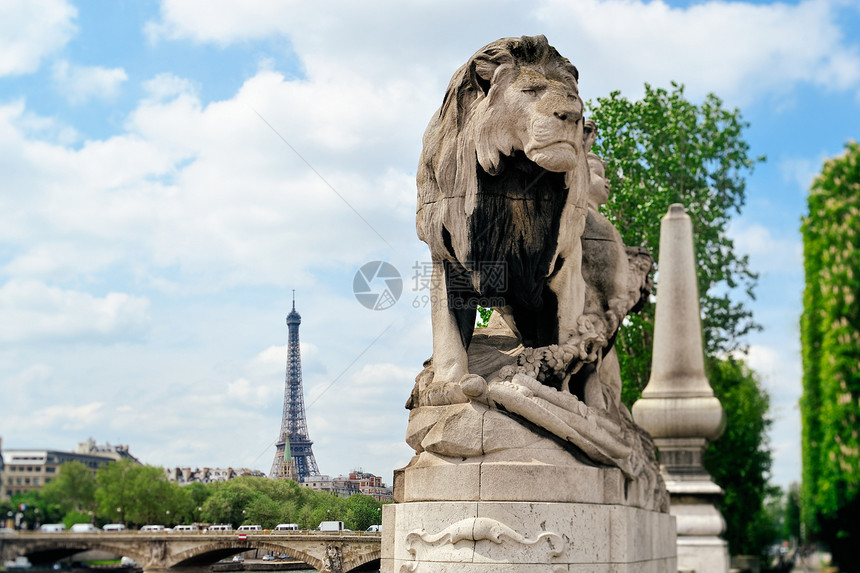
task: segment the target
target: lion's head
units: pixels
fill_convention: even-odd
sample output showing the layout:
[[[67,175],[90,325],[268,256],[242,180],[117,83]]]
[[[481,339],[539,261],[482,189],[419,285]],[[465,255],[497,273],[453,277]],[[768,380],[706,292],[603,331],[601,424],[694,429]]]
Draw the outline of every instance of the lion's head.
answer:
[[[476,206],[478,168],[492,177],[504,170],[506,159],[520,152],[530,161],[549,172],[563,174],[563,186],[571,190],[587,181],[583,124],[583,104],[578,94],[578,70],[548,43],[544,36],[501,39],[482,48],[457,70],[450,83],[441,107],[428,126],[418,175],[419,191],[419,237],[430,243],[441,230],[439,225],[452,226],[438,219],[448,219],[445,213],[436,213],[438,206],[428,208],[434,213],[422,213],[422,209],[444,197],[449,199],[463,198],[464,203],[458,215],[471,213]],[[455,209],[452,204],[441,211]]]
[[[485,171],[492,174],[498,167],[500,156],[508,156],[514,151],[523,151],[529,159],[550,172],[569,172],[576,167],[578,151],[582,146],[582,103],[578,96],[577,70],[546,43],[546,39],[542,36],[536,38],[522,38],[517,50],[509,50],[489,55],[484,51],[471,61],[469,84],[478,86],[479,90],[472,90],[475,97],[467,109],[457,110],[472,117],[478,162]]]

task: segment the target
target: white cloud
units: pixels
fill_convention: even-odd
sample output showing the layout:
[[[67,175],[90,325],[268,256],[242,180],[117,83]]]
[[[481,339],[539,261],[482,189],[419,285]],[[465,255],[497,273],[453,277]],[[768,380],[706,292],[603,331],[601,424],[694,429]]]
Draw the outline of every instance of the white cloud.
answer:
[[[52,76],[56,87],[63,97],[73,104],[78,105],[94,100],[110,101],[116,98],[119,94],[121,84],[129,78],[123,68],[106,68],[99,66],[80,66],[61,60],[54,64]]]
[[[328,2],[324,14],[316,4],[255,1],[253,10],[244,3],[219,2],[217,10],[204,1],[162,0],[160,21],[148,25],[152,37],[227,44],[281,34],[290,37],[293,48],[310,71],[328,70],[332,76],[353,68],[372,78],[430,76],[430,81],[442,81],[482,44],[503,36],[542,33],[581,70],[583,95],[589,99],[619,88],[627,95],[638,95],[644,82],[667,87],[670,81],[684,82],[693,98],[712,91],[734,102],[744,103],[763,96],[783,97],[800,84],[809,83],[837,90],[857,90],[860,83],[860,48],[843,35],[839,26],[840,3],[829,0],[808,0],[795,4],[752,4],[737,2],[710,1],[683,8],[671,7],[662,1],[622,0],[545,0],[536,6],[513,4],[502,7],[485,2],[416,4],[390,2],[372,11],[354,3]],[[445,42],[431,32],[444,29]],[[519,21],[519,29],[509,27],[512,20]]]
[[[225,44],[250,38],[258,38],[284,32],[291,25],[295,24],[298,3],[284,2],[273,2],[269,0],[252,0],[243,2],[241,6],[229,0],[211,0],[205,4],[206,10],[200,10],[204,4],[179,0],[166,0],[161,3],[161,22],[148,22],[145,32],[151,41],[157,41],[161,38],[189,38],[199,42],[215,42]],[[197,23],[189,26],[190,21]]]
[[[78,12],[67,0],[4,0],[0,5],[0,76],[32,73],[38,69],[43,59],[62,49],[77,31],[74,22]]]
[[[104,417],[103,402],[92,402],[81,406],[67,405],[59,405],[42,408],[27,414],[28,424],[34,424],[38,427],[50,429],[57,432],[78,431],[98,422]],[[13,418],[22,418],[17,413]]]
[[[620,89],[625,93],[636,92],[644,82],[666,87],[672,80],[685,84],[693,97],[712,91],[733,102],[747,103],[763,96],[783,97],[800,84],[811,83],[831,89],[856,90],[860,81],[860,50],[856,44],[847,44],[838,25],[839,4],[828,0],[806,0],[794,5],[780,3],[764,4],[710,1],[683,8],[672,7],[661,1],[645,2],[634,0],[588,0],[572,3],[555,0],[545,0],[540,10],[541,17],[554,33],[562,34],[563,51],[576,65],[580,54],[584,56],[582,85],[594,89],[589,79],[597,77],[599,94],[608,89]]]
[[[828,156],[826,153],[821,153],[816,159],[804,158],[787,158],[779,162],[778,166],[784,180],[794,185],[805,196],[808,192],[815,178],[820,172],[822,167]]]
[[[733,221],[730,225],[728,235],[733,239],[737,253],[750,255],[750,268],[763,273],[796,272],[802,265],[802,246],[800,238],[797,234],[790,237],[778,237],[773,235],[773,230],[759,223],[743,224]]]
[[[13,279],[0,286],[0,340],[7,342],[47,339],[52,340],[70,340],[75,339],[107,341],[116,341],[139,337],[147,328],[149,302],[144,298],[113,292],[99,298],[86,293],[51,287],[37,281]]]

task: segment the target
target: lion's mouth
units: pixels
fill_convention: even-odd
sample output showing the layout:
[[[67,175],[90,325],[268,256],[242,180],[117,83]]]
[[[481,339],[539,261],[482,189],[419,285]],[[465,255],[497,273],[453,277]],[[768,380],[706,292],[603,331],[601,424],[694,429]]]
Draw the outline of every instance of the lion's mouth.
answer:
[[[575,153],[575,147],[572,142],[565,140],[557,140],[546,143],[537,144],[529,146],[532,153],[551,151],[555,151],[557,149],[559,151],[569,150]]]
[[[545,144],[529,145],[525,151],[526,155],[529,159],[545,169],[555,172],[564,172],[574,170],[577,159],[577,149],[570,141],[564,140],[557,140]]]

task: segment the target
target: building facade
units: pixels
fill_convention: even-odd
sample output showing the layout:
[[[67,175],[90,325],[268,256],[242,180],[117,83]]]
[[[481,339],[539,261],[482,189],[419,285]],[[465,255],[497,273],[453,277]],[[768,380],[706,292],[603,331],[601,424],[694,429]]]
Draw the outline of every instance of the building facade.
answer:
[[[175,468],[165,468],[165,473],[167,477],[168,481],[182,486],[194,483],[206,483],[221,482],[244,476],[259,477],[266,477],[266,474],[261,471],[244,468],[235,469],[231,468],[199,468],[191,469],[190,467],[182,468],[177,467]]]
[[[79,443],[76,449],[76,453],[80,454],[97,456],[110,458],[116,461],[123,459],[130,459],[137,463],[141,462],[129,453],[129,446],[125,445],[111,445],[110,443],[98,444],[91,437],[87,441]]]
[[[93,471],[116,460],[114,457],[52,450],[30,449],[7,449],[2,452],[4,463],[4,469],[2,478],[5,486],[2,494],[4,499],[10,499],[13,495],[25,493],[34,490],[41,490],[44,485],[51,482],[57,475],[62,464],[74,461],[80,462]]]
[[[300,482],[301,486],[318,491],[325,491],[344,498],[356,494],[368,495],[381,502],[390,502],[393,498],[392,489],[384,485],[381,477],[357,470],[352,472],[347,476],[340,476],[335,478],[325,475],[312,476]]]
[[[0,499],[6,499],[5,488],[5,477],[4,462],[2,452],[2,438],[0,438]]]

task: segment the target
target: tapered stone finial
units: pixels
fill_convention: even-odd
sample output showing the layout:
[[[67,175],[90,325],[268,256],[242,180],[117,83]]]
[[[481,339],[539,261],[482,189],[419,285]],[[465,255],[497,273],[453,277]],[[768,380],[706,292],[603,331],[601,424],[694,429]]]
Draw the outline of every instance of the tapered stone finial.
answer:
[[[650,433],[660,453],[660,468],[670,495],[670,511],[676,518],[678,538],[678,567],[694,569],[698,573],[726,573],[729,564],[726,542],[718,537],[725,530],[725,521],[713,503],[723,492],[711,479],[701,461],[708,442],[719,437],[725,428],[725,415],[719,400],[715,397],[705,374],[692,225],[683,205],[673,204],[661,223],[658,285],[651,376],[642,396],[632,407],[635,422]]]
[[[713,440],[720,436],[724,428],[724,413],[710,386],[705,374],[692,224],[682,205],[673,203],[662,220],[660,240],[659,280],[654,332],[651,378],[643,391],[643,399],[633,405],[634,420],[655,438],[693,437]]]

